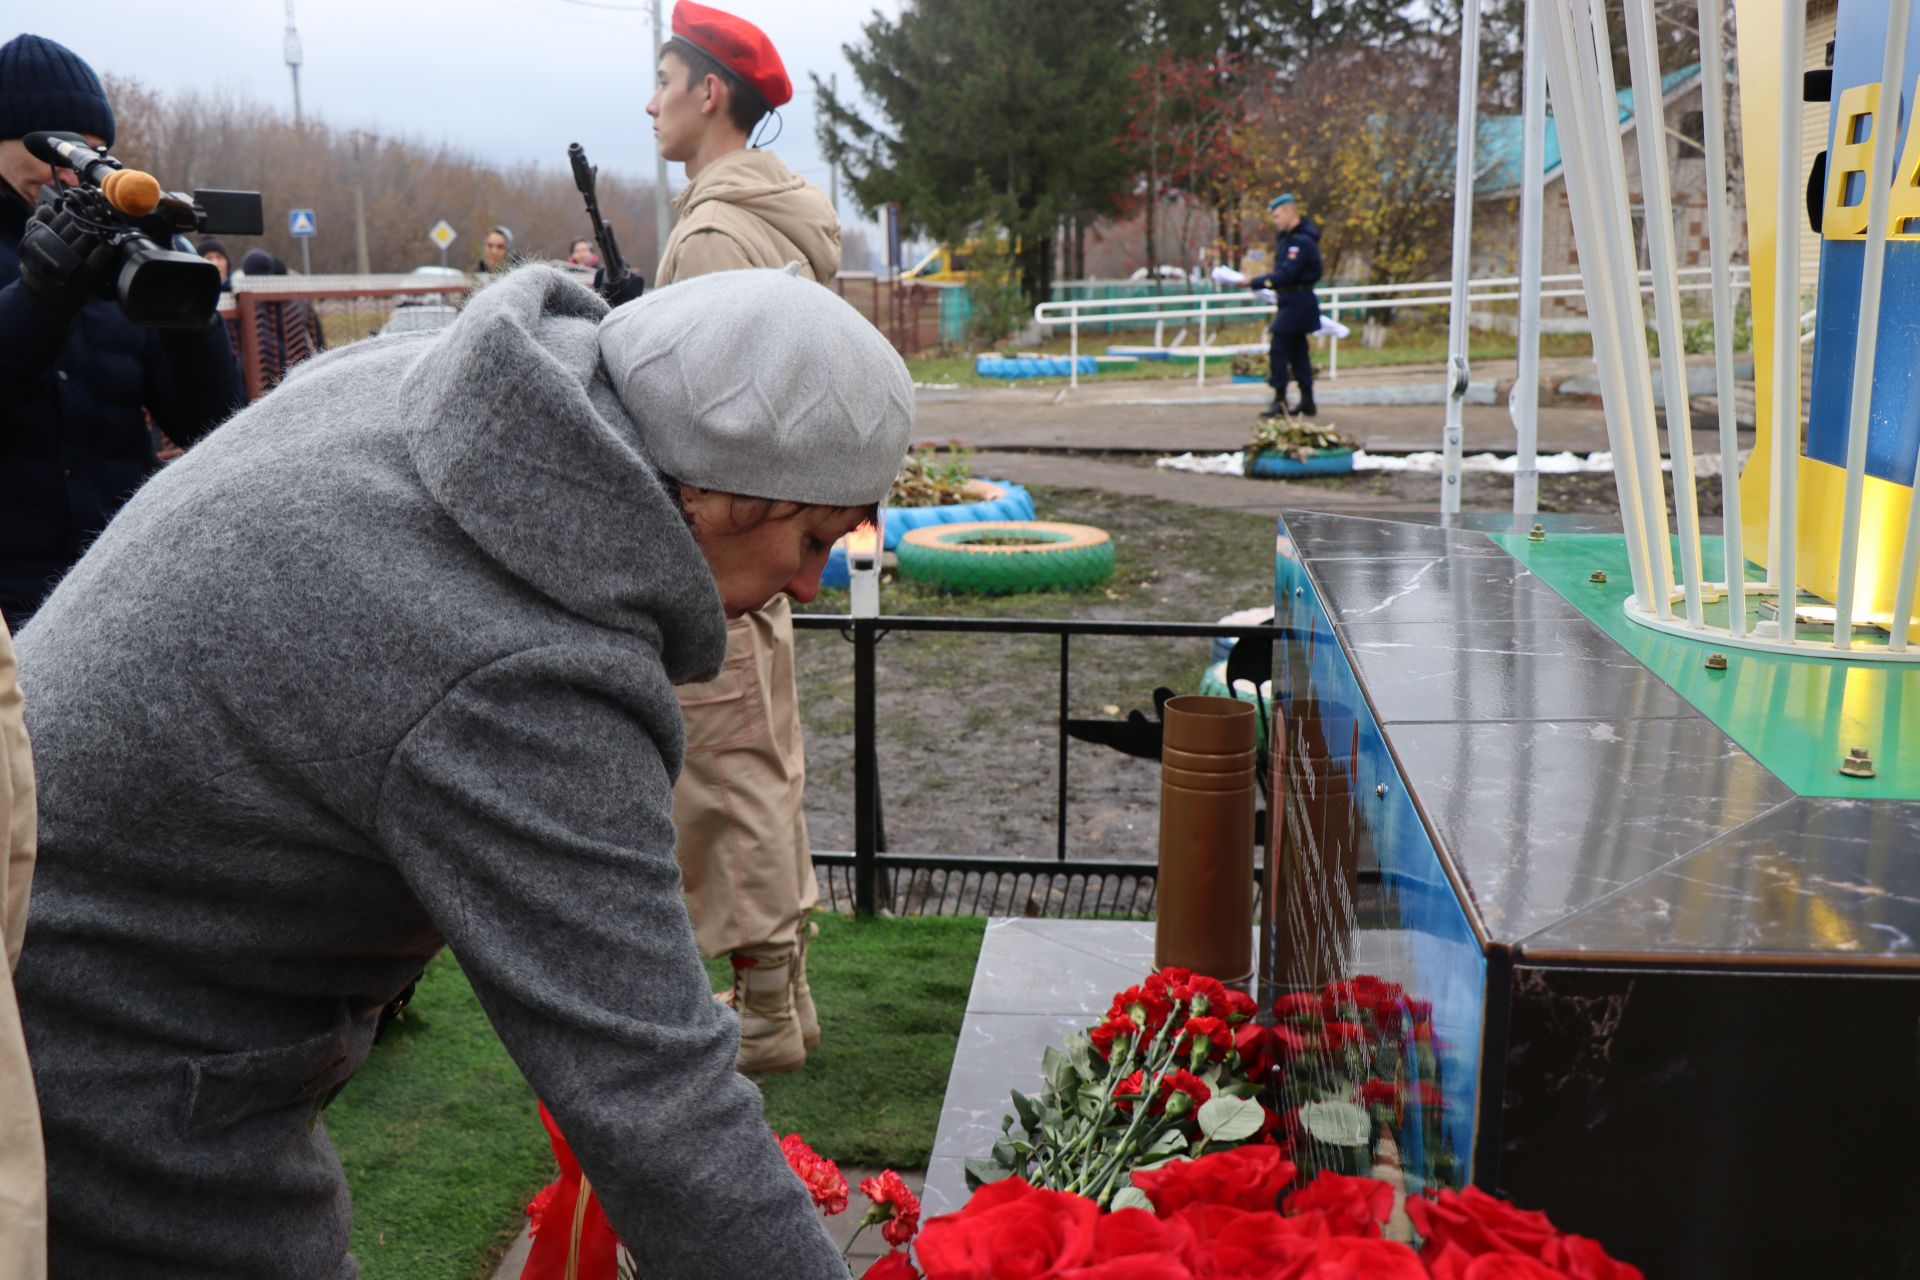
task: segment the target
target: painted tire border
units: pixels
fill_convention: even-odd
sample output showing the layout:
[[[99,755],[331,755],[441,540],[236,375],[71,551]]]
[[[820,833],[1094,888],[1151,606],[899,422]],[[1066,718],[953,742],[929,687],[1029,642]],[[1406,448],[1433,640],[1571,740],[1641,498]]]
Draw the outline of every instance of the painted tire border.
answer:
[[[1108,581],[1114,572],[1115,554],[1110,534],[1093,526],[1056,522],[982,521],[909,530],[896,549],[901,577],[949,591],[998,594],[1091,587]],[[1045,542],[1024,546],[981,546],[972,541],[998,533],[1044,538]]]
[[[889,507],[885,512],[883,550],[896,550],[901,538],[912,529],[930,525],[982,521],[1032,521],[1035,517],[1035,506],[1030,491],[1012,482],[976,479],[971,484],[984,494],[974,502],[927,507]],[[845,554],[845,542],[844,538],[835,544],[822,575],[822,587],[847,590],[850,581]]]

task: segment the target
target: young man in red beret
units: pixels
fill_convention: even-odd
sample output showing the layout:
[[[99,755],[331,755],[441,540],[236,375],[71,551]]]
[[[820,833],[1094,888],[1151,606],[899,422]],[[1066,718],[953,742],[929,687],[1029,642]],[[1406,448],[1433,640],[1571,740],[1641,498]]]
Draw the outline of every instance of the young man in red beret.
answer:
[[[805,760],[798,709],[790,602],[782,595],[766,608],[730,622],[725,669],[717,680],[678,689],[687,731],[687,756],[675,794],[675,824],[687,903],[700,947],[709,956],[731,953],[735,977],[731,1000],[741,1016],[740,1070],[756,1073],[798,1069],[821,1035],[805,974],[809,913],[819,900],[804,817]],[[771,110],[791,100],[792,86],[773,43],[754,25],[722,11],[681,0],[672,13],[673,38],[663,47],[655,92],[647,108],[662,155],[685,166],[688,184],[674,202],[680,219],[663,249],[654,287],[714,272],[799,265],[802,273],[823,284],[832,280],[840,265],[839,220],[826,194],[794,174],[772,153],[748,147],[749,138]]]

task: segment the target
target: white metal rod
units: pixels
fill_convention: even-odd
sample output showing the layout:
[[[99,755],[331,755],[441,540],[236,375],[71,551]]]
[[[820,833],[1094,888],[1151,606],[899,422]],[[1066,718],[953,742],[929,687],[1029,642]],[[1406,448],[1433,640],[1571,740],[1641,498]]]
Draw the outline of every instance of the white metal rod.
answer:
[[[1911,0],[1890,0],[1879,90],[1871,119],[1872,163],[1868,183],[1868,219],[1860,293],[1848,429],[1848,441],[1833,647],[1851,648],[1863,494],[1893,174],[1899,131],[1899,110]]]
[[[1689,627],[1703,626],[1701,555],[1687,371],[1676,274],[1677,255],[1673,241],[1672,202],[1665,129],[1636,127],[1649,257],[1654,277],[1653,293],[1661,356],[1661,377],[1671,461],[1685,614]],[[1651,0],[1625,0],[1624,11],[1630,71],[1637,117],[1663,100]]]
[[[1520,517],[1534,515],[1538,504],[1537,448],[1543,230],[1545,91],[1543,59],[1535,47],[1539,25],[1536,9],[1543,0],[1525,0],[1523,87],[1523,166],[1519,255],[1520,285],[1517,376],[1509,398],[1509,411],[1516,428],[1516,464],[1513,493],[1513,512]]]
[[[1580,50],[1573,32],[1578,19],[1558,0],[1535,10],[1542,20],[1540,46],[1546,60],[1553,111],[1560,138],[1572,220],[1593,323],[1596,366],[1602,384],[1605,426],[1616,461],[1615,476],[1634,593],[1644,603],[1653,596],[1645,523],[1640,517],[1640,495],[1631,463],[1633,442],[1626,428],[1626,373],[1623,366],[1624,348],[1603,338],[1614,329],[1611,245],[1601,213],[1605,189],[1604,176],[1590,132],[1603,124],[1597,119]],[[1615,125],[1610,112],[1603,127]]]
[[[1805,6],[1795,0],[1783,4],[1777,187],[1776,193],[1773,406],[1773,472],[1777,503],[1770,516],[1776,550],[1772,576],[1779,586],[1779,628],[1781,638],[1790,642],[1796,638],[1795,609],[1797,598],[1797,490],[1800,425],[1800,337],[1791,320],[1800,314],[1799,228],[1803,190],[1801,133]]]
[[[1441,507],[1443,514],[1457,514],[1462,504],[1460,491],[1464,401],[1468,383],[1469,293],[1475,141],[1476,137],[1480,9],[1479,0],[1462,0],[1461,38],[1452,255],[1452,294],[1449,321],[1449,350],[1445,422],[1443,437],[1443,477]]]
[[[1077,315],[1070,326],[1070,389],[1077,389],[1077,371],[1079,347],[1078,336],[1079,328]]]
[[[1198,323],[1199,331],[1197,367],[1197,386],[1204,387],[1207,356],[1207,331],[1206,327],[1207,311],[1207,300],[1203,295],[1198,313]]]
[[[1716,388],[1720,440],[1723,535],[1729,632],[1736,638],[1746,633],[1745,572],[1740,507],[1738,424],[1735,409],[1735,377],[1732,342],[1734,322],[1729,248],[1733,236],[1727,203],[1724,52],[1722,32],[1722,0],[1698,0],[1706,163]]]
[[[1672,560],[1650,378],[1645,315],[1640,300],[1635,243],[1627,197],[1624,149],[1617,121],[1618,96],[1612,69],[1612,45],[1604,3],[1586,4],[1587,23],[1575,22],[1573,33],[1580,46],[1583,65],[1594,69],[1589,138],[1598,154],[1608,188],[1616,195],[1600,211],[1611,216],[1611,238],[1604,242],[1616,263],[1615,324],[1626,376],[1627,432],[1633,443],[1629,457],[1637,481],[1652,579],[1652,597],[1641,602],[1661,621],[1671,616]]]
[[[1337,331],[1330,336],[1329,349],[1329,379],[1338,377],[1338,367],[1339,337]],[[1339,302],[1337,297],[1332,301],[1330,314],[1332,321],[1337,325],[1339,321]]]

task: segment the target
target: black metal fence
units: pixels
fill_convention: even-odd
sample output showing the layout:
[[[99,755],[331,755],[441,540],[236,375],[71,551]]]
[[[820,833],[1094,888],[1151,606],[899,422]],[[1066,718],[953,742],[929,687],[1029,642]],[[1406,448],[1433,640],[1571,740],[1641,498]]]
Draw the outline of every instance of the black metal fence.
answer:
[[[814,852],[824,907],[866,915],[883,908],[895,914],[994,914],[1152,918],[1158,869],[1155,862],[1069,859],[1067,846],[1069,742],[1077,729],[1082,737],[1124,738],[1126,722],[1072,721],[1069,711],[1074,640],[1127,637],[1255,640],[1263,655],[1280,632],[1276,627],[1132,621],[896,617],[858,618],[839,615],[795,614],[796,630],[837,630],[852,643],[854,668],[854,850]],[[888,852],[879,777],[876,702],[876,649],[882,639],[895,632],[1054,636],[1059,640],[1055,826],[1055,855],[1052,859],[978,853],[906,854]],[[1252,664],[1270,672],[1270,659]],[[1265,733],[1261,743],[1264,776]]]

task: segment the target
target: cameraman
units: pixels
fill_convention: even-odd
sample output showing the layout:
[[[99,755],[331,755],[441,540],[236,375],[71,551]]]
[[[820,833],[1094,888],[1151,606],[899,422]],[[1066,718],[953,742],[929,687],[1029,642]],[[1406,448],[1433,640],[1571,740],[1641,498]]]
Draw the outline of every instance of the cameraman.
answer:
[[[24,33],[0,47],[0,614],[15,631],[25,624],[57,581],[158,464],[144,414],[181,446],[189,446],[224,420],[243,400],[240,370],[218,319],[202,330],[147,330],[132,324],[112,298],[114,260],[105,254],[77,288],[60,288],[23,273],[20,247],[37,203],[75,178],[34,158],[21,139],[36,130],[76,131],[94,145],[111,145],[116,121],[99,77],[80,57],[53,41]],[[70,244],[85,257],[97,245],[78,230]]]

